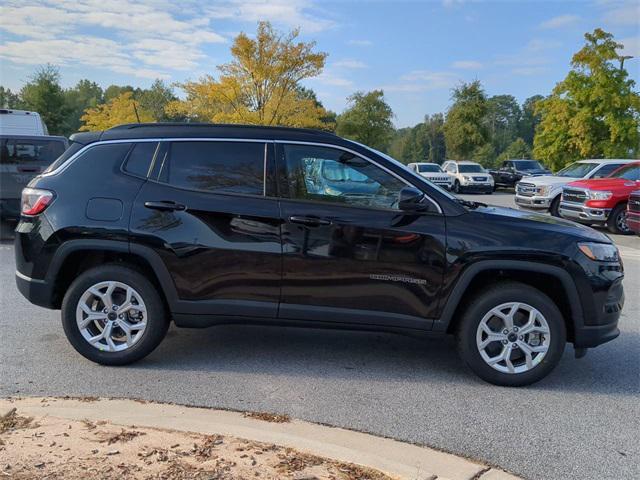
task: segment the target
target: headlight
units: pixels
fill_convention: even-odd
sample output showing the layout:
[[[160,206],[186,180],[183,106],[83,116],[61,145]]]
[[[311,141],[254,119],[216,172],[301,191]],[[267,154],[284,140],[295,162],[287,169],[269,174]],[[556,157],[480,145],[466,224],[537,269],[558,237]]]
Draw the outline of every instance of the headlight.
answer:
[[[607,200],[611,198],[612,196],[612,192],[610,191],[589,191],[588,194],[590,200]]]
[[[471,176],[463,175],[463,179],[466,181],[471,181],[472,179],[472,177]]]
[[[537,195],[546,196],[548,195],[550,191],[550,187],[548,186],[543,186],[541,187],[536,187],[535,192]]]
[[[620,262],[620,257],[619,252],[616,246],[612,244],[592,243],[578,243],[578,247],[581,252],[590,259],[595,261],[612,262]]]

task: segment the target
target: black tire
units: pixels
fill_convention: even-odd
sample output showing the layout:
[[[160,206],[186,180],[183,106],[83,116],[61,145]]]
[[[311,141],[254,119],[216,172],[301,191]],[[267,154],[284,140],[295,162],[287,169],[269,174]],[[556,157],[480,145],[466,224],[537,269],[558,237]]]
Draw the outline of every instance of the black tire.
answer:
[[[611,233],[627,235],[633,233],[629,228],[626,221],[627,209],[626,203],[624,203],[616,206],[611,212],[607,220],[606,225],[607,228]]]
[[[556,217],[560,217],[559,209],[560,199],[560,194],[553,199],[553,200],[550,205],[549,211],[552,216]]]
[[[457,180],[454,181],[453,189],[454,193],[456,193],[458,194],[462,192],[461,185],[460,187],[460,182]]]
[[[106,264],[86,271],[77,277],[67,290],[62,303],[61,314],[64,331],[69,341],[76,350],[87,359],[100,364],[113,366],[130,364],[143,358],[152,352],[161,342],[165,336],[169,326],[169,321],[164,304],[152,282],[136,270],[128,267],[114,264]],[[112,352],[102,351],[88,343],[81,333],[76,321],[76,310],[79,301],[86,290],[98,283],[106,281],[118,281],[130,286],[139,293],[143,299],[147,312],[146,327],[140,339],[130,347],[125,350]]]
[[[566,344],[566,327],[561,312],[550,298],[540,291],[525,284],[514,282],[500,282],[477,293],[467,305],[456,331],[456,341],[459,354],[463,360],[480,378],[495,385],[515,387],[524,386],[537,382],[550,373],[560,360]],[[504,373],[497,370],[485,362],[480,353],[476,340],[476,335],[481,321],[486,314],[496,307],[509,302],[521,302],[527,304],[536,309],[543,315],[549,327],[550,335],[550,342],[546,354],[539,363],[529,370],[521,373]]]

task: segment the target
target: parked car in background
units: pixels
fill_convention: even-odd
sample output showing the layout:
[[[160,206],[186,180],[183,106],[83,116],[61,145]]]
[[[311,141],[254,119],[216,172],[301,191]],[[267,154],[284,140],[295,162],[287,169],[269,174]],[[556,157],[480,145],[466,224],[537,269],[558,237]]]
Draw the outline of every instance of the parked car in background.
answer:
[[[494,181],[492,176],[478,163],[469,161],[460,161],[446,160],[442,166],[443,170],[452,176],[453,182],[452,187],[453,191],[457,193],[470,192],[491,194],[494,189]]]
[[[490,169],[489,172],[493,177],[496,188],[500,187],[507,188],[514,188],[517,182],[524,177],[547,175],[553,173],[539,162],[535,160],[514,159],[503,161],[499,169],[493,170]]]
[[[622,265],[616,247],[606,235],[574,222],[463,200],[438,187],[385,154],[327,132],[277,127],[171,124],[136,124],[72,136],[73,145],[23,192],[22,213],[15,240],[16,283],[21,293],[34,304],[60,310],[66,336],[79,354],[104,365],[124,365],[146,357],[163,339],[171,321],[181,327],[202,327],[231,323],[356,329],[455,335],[462,360],[480,377],[495,384],[513,386],[526,385],[545,377],[562,358],[567,341],[574,344],[577,356],[619,336],[617,324],[624,302]],[[338,193],[327,183],[316,183],[312,177],[319,171],[344,173],[349,180]],[[361,181],[375,187],[361,195]]]
[[[606,226],[611,233],[625,234],[632,233],[628,226],[627,219],[627,205],[631,192],[640,188],[640,161],[623,166],[613,172],[609,177],[601,179],[580,180],[567,184],[563,189],[559,210],[560,215],[565,218],[589,225],[595,225]]]
[[[627,224],[630,230],[640,236],[640,189],[632,192],[629,197],[627,205]]]
[[[453,178],[447,173],[436,163],[417,162],[408,164],[408,168],[435,184],[448,190],[452,188],[453,182]]]
[[[32,111],[5,109],[0,109],[0,132],[5,135],[27,135],[44,136],[48,135],[48,130],[39,113]]]
[[[554,216],[559,216],[559,209],[562,187],[576,180],[596,178],[604,178],[620,167],[635,160],[615,159],[591,159],[574,162],[553,175],[545,175],[537,177],[525,178],[516,184],[515,202],[518,207],[535,210],[548,211]]]

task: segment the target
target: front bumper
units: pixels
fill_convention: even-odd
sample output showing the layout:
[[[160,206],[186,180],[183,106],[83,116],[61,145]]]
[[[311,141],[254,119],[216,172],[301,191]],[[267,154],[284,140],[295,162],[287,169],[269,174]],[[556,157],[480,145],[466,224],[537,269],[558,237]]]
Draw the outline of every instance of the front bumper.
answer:
[[[611,209],[589,207],[583,204],[561,201],[559,208],[559,212],[562,217],[565,218],[582,223],[591,224],[605,224],[609,216]]]
[[[531,209],[540,209],[549,210],[551,202],[551,198],[547,197],[533,196],[523,196],[516,194],[514,200],[517,206],[524,208]]]

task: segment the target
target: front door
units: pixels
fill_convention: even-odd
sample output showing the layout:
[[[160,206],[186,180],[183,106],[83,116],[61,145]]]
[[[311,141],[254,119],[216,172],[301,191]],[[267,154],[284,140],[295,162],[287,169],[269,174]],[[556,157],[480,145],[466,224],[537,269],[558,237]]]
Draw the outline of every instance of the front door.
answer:
[[[283,198],[281,202],[283,257],[282,295],[279,314],[281,318],[314,320],[324,322],[355,323],[429,329],[435,316],[445,263],[445,220],[439,212],[431,211],[416,215],[407,215],[398,209],[398,194],[407,183],[366,159],[339,148],[298,144],[277,144],[278,172],[285,178],[280,182]]]
[[[151,247],[157,252],[173,280],[179,298],[174,307],[174,313],[237,316],[276,317],[280,292],[281,252],[278,199],[270,193],[272,178],[268,162],[272,161],[272,143],[240,141],[199,141],[195,139],[162,143],[156,154],[150,177],[138,194],[132,215],[130,228],[133,242]]]

